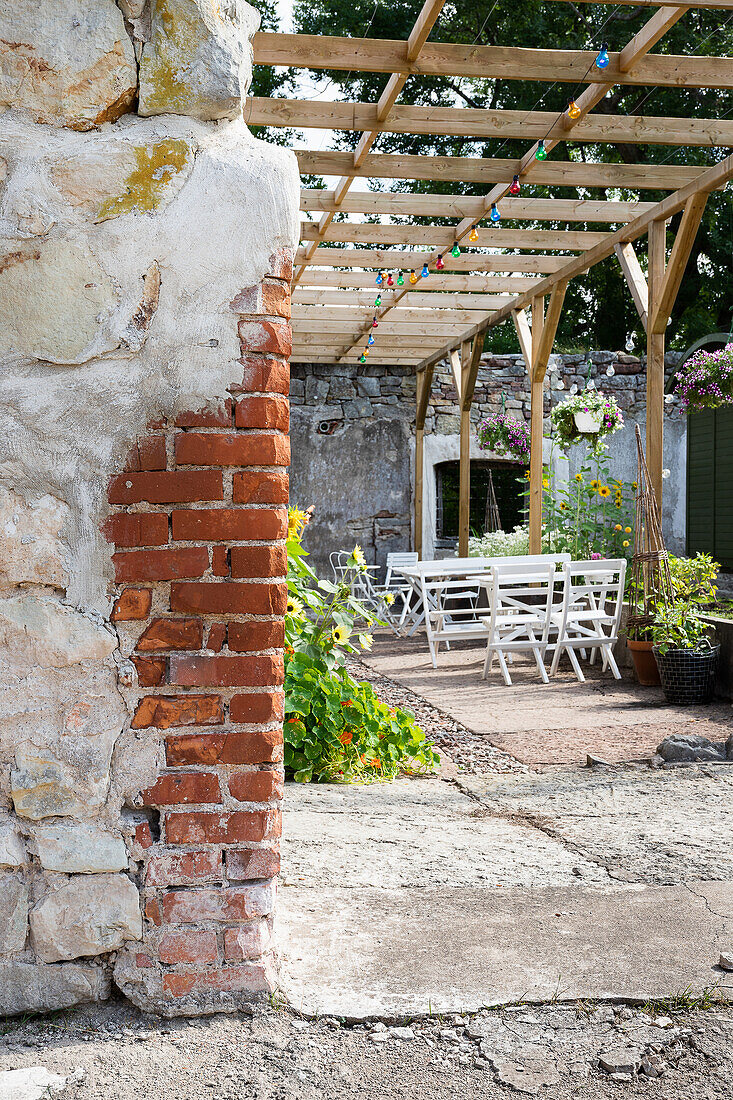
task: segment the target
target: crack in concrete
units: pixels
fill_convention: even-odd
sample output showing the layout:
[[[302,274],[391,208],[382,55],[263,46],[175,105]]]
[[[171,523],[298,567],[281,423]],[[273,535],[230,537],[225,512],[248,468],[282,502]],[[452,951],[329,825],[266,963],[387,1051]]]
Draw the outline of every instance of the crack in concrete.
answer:
[[[733,913],[722,913],[714,909],[711,905],[708,898],[703,894],[697,891],[687,882],[678,884],[682,886],[695,897],[702,901],[705,907],[710,914],[718,917],[726,922],[726,930],[730,921],[733,920]]]
[[[549,820],[525,811],[516,811],[498,810],[486,805],[479,795],[465,785],[456,777],[443,781],[453,783],[461,793],[477,803],[485,815],[504,820],[509,823],[537,830],[550,839],[554,840],[568,851],[604,870],[613,881],[644,885],[646,881],[643,877],[635,875],[621,867],[589,851],[576,842],[570,840],[550,824]]]

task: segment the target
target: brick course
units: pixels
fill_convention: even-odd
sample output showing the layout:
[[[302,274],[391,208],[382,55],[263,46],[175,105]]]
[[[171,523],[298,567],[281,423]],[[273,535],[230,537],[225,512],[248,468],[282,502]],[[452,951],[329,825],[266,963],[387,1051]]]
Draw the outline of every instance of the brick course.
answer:
[[[280,801],[283,791],[283,663],[289,446],[289,381],[291,252],[282,249],[272,257],[272,271],[259,287],[244,288],[230,303],[241,344],[241,381],[233,381],[230,396],[207,409],[180,412],[174,419],[158,421],[136,444],[108,488],[110,511],[102,530],[114,549],[113,617],[127,669],[121,682],[133,715],[131,724],[141,741],[158,745],[165,769],[136,798],[134,815],[146,817],[130,833],[130,852],[138,865],[144,917],[143,948],[133,956],[148,978],[157,969],[164,996],[183,1004],[199,995],[246,1000],[273,988],[270,952],[274,882],[279,870]]]

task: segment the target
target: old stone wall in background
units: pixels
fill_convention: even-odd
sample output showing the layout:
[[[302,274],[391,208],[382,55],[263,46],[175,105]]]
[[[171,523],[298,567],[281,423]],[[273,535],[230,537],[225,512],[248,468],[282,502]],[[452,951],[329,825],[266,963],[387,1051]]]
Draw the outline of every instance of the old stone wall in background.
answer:
[[[234,685],[275,699],[280,689],[278,634],[250,636],[249,619],[282,617],[281,595],[264,608],[261,589],[282,589],[284,505],[280,488],[278,521],[263,529],[274,474],[287,466],[286,418],[290,263],[297,238],[298,174],[293,154],[254,140],[240,117],[251,75],[251,45],[258,16],[243,0],[221,5],[211,0],[18,0],[0,6],[0,696],[0,1014],[52,1009],[108,996],[116,959],[119,984],[140,1003],[176,1013],[232,1007],[265,989],[268,962],[227,975],[226,966],[269,950],[267,936],[237,938],[249,919],[269,917],[265,901],[228,908],[221,845],[253,836],[261,812],[277,818],[279,711],[247,718],[245,705],[229,706]],[[162,729],[199,724],[201,695],[220,698],[218,732],[269,741],[268,755],[250,752],[241,779],[196,767],[192,778],[170,774]],[[215,843],[168,827],[164,816],[185,804],[194,813],[215,807],[217,819],[236,802],[242,827]],[[144,909],[142,891],[154,883],[164,912],[167,889],[202,880],[219,901],[192,896],[166,942],[164,920]],[[208,586],[199,605],[177,608],[173,582]],[[238,586],[239,604],[224,597],[213,635],[208,589]],[[273,782],[250,790],[247,772],[262,762]],[[193,514],[185,534],[171,514],[176,504]],[[262,864],[262,897],[272,893],[273,866]],[[223,533],[224,513],[242,508],[242,518]],[[242,622],[229,636],[222,615],[230,611]],[[126,972],[130,956],[141,976]],[[148,823],[150,843],[137,830]]]
[[[315,515],[308,529],[307,542],[314,563],[327,571],[329,552],[361,543],[371,563],[383,565],[388,551],[409,549],[412,543],[412,492],[413,488],[416,378],[411,368],[354,365],[312,366],[299,364],[292,367],[292,437],[291,501],[302,506],[315,505]],[[544,415],[575,386],[581,390],[588,379],[587,359],[592,363],[591,376],[596,386],[614,395],[628,423],[611,441],[609,453],[614,475],[631,481],[635,476],[634,424],[645,422],[645,359],[625,353],[601,351],[551,356]],[[487,413],[501,410],[503,394],[506,410],[521,419],[529,420],[529,388],[522,356],[483,354],[471,415],[473,430]],[[425,428],[427,466],[424,476],[434,482],[434,461],[458,461],[460,415],[449,365],[446,361],[436,368]],[[669,405],[665,419],[665,463],[675,475],[664,484],[670,498],[664,521],[671,548],[682,549],[684,528],[685,425],[673,405]],[[425,556],[432,554],[435,534],[435,494],[433,484],[426,486]],[[573,474],[583,449],[575,448],[560,473]],[[472,458],[492,458],[488,452],[480,452],[473,441]],[[667,376],[674,370],[676,355],[667,356]]]

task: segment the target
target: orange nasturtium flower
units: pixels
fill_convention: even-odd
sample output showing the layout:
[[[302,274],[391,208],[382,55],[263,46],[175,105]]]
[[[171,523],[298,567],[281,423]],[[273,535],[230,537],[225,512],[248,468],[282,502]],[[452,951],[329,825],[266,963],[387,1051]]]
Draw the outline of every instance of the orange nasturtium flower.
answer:
[[[353,739],[353,732],[349,730],[344,730],[341,735],[339,739],[342,745],[347,745],[351,743]]]

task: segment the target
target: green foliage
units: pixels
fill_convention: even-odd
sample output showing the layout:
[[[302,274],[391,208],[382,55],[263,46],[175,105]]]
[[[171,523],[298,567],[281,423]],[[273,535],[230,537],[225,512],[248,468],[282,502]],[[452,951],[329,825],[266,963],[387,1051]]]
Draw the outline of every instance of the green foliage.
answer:
[[[343,580],[336,584],[318,578],[306,561],[301,539],[308,516],[296,509],[290,511],[288,542],[288,605],[286,618],[285,675],[285,773],[299,782],[320,781],[351,782],[393,778],[400,772],[424,772],[436,769],[439,759],[409,710],[390,707],[380,701],[370,684],[356,682],[344,668],[344,654],[370,648],[373,619],[367,608],[351,594],[352,580],[365,569],[364,557],[358,545],[350,556]]]
[[[605,39],[613,51],[625,45],[650,18],[648,7],[545,3],[539,0],[510,3],[491,0],[456,0],[445,5],[430,38],[435,41],[546,48],[591,49]],[[728,331],[731,320],[730,238],[733,216],[729,193],[721,190],[710,195],[666,334],[669,348],[681,350],[711,331]],[[610,349],[623,348],[628,332],[635,332],[639,348],[646,339],[618,265],[609,259],[570,282],[556,341],[557,350],[577,350],[589,344]],[[573,90],[567,83],[544,84],[512,80],[410,76],[399,101],[433,107],[463,105],[470,107],[544,111],[561,115]],[[419,0],[295,0],[294,29],[311,34],[406,39],[420,9]],[[686,86],[660,88],[614,85],[596,110],[619,116],[646,115],[721,118],[730,110],[728,89],[702,89]],[[567,141],[552,151],[551,159],[705,166],[716,163],[725,152],[719,148],[610,143],[597,144]],[[379,152],[425,155],[455,155],[515,159],[527,152],[528,140],[397,134],[384,133],[379,140]],[[725,57],[733,53],[733,21],[714,10],[692,9],[656,45],[653,53],[702,54]],[[344,99],[376,102],[389,77],[385,74],[332,71],[315,77],[330,80]],[[486,194],[486,184],[412,180],[389,183],[399,190],[472,195]],[[510,322],[489,331],[485,348],[495,353],[516,352],[516,338]],[[538,197],[579,198],[576,188],[546,187],[526,183],[522,193]],[[667,192],[607,189],[607,198],[660,202]],[[563,223],[539,222],[514,223],[503,218],[506,228],[564,228]],[[342,148],[354,148],[360,134],[343,132],[337,139]],[[636,243],[642,267],[646,268],[646,237]],[[669,243],[682,217],[680,213],[670,220]],[[581,223],[573,228],[597,230],[599,225]]]
[[[570,553],[573,560],[585,560],[593,558],[630,558],[633,546],[633,520],[635,484],[611,478],[604,450],[595,453],[591,452],[571,481],[558,483],[551,468],[543,471],[543,548],[548,552]],[[525,494],[529,490],[525,481]]]
[[[592,452],[599,454],[604,445],[603,440],[623,427],[623,416],[613,396],[606,396],[599,390],[586,388],[583,392],[569,397],[552,408],[551,417],[553,440],[564,450],[571,446],[583,441],[587,443]],[[595,433],[582,433],[577,426],[575,418],[577,413],[589,413],[597,418],[600,423],[599,431]]]
[[[680,558],[670,555],[669,561],[674,597],[670,602],[658,601],[655,608],[655,617],[650,629],[651,638],[663,655],[669,649],[704,649],[710,646],[711,625],[702,618],[703,610],[715,602],[717,591],[715,584],[719,566],[708,554],[699,553],[693,558]]]

